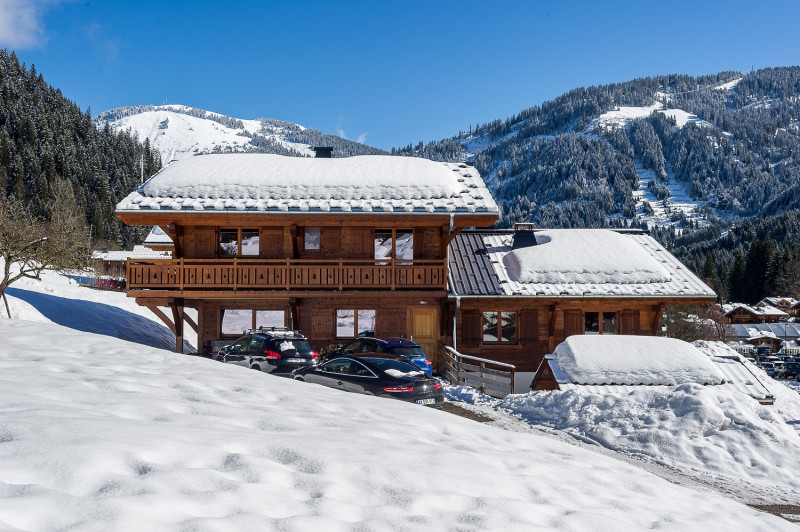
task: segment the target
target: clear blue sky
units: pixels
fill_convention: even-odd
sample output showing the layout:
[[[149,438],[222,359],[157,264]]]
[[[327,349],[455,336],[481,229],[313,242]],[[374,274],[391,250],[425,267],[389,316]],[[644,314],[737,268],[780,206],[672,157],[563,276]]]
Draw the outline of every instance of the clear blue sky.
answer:
[[[506,117],[577,87],[626,81],[637,77],[671,73],[698,75],[723,71],[800,64],[800,1],[726,2],[570,1],[547,2],[525,1],[307,1],[33,0],[0,0],[0,46],[15,50],[21,61],[35,66],[47,81],[84,109],[90,106],[93,115],[115,107],[166,103],[184,104],[241,118],[267,117],[285,120],[383,148],[446,138],[475,124]]]

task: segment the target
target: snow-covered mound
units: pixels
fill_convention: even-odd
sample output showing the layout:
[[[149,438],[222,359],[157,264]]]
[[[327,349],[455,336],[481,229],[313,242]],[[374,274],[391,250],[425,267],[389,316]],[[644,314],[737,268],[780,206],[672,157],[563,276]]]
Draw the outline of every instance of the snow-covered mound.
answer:
[[[148,308],[138,305],[133,298],[129,298],[123,292],[103,291],[81,286],[75,279],[50,271],[44,271],[41,281],[23,278],[15,282],[7,288],[6,292],[12,319],[18,319],[54,323],[77,330],[107,335],[158,348],[175,350],[175,335]],[[195,352],[196,336],[188,326],[184,352]],[[197,320],[196,309],[186,309],[191,318]],[[0,318],[8,317],[4,307],[0,306]]]
[[[800,442],[797,430],[800,425],[800,396],[783,384],[763,376],[763,381],[775,398],[775,405],[765,406],[733,387],[687,384],[671,387],[632,387],[574,386],[564,391],[542,391],[507,396],[504,400],[489,399],[463,387],[449,390],[448,396],[519,417],[532,425],[569,433],[585,441],[591,441],[613,451],[635,455],[684,473],[702,482],[720,486],[726,491],[737,492],[744,500],[800,503]],[[707,356],[736,356],[735,352],[720,342],[696,342],[695,347]],[[760,372],[752,365],[751,371]]]
[[[1,529],[182,530],[569,530],[789,530],[792,524],[709,492],[699,492],[670,483],[631,465],[540,435],[509,432],[417,405],[351,394],[255,372],[201,358],[175,354],[54,325],[14,320],[0,320],[0,521]],[[36,345],[59,345],[57,352],[31,349]],[[794,463],[787,447],[786,466]]]

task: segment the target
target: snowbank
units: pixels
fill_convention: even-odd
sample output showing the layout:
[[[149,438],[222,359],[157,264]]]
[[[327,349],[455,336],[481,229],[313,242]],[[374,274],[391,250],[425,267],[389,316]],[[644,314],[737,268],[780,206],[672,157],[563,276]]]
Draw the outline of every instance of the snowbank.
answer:
[[[184,356],[47,324],[0,319],[0,479],[0,528],[33,530],[78,529],[107,530],[456,530],[635,530],[650,529],[789,530],[792,524],[715,495],[674,485],[630,465],[544,436],[504,431],[429,408],[390,400],[344,393],[194,357]],[[36,343],[60,346],[58,353],[29,350]]]
[[[686,384],[669,388],[629,387],[617,393],[612,389],[605,393],[596,387],[573,387],[565,391],[542,391],[507,396],[504,400],[488,399],[465,387],[447,389],[447,399],[458,399],[517,417],[532,425],[566,432],[584,441],[591,441],[611,450],[641,457],[685,473],[704,482],[721,486],[726,490],[743,491],[751,500],[800,503],[800,442],[797,431],[800,426],[800,396],[783,384],[764,376],[764,382],[775,399],[774,406],[765,406],[733,387]],[[708,356],[736,356],[733,350],[719,342],[696,342],[697,349]]]

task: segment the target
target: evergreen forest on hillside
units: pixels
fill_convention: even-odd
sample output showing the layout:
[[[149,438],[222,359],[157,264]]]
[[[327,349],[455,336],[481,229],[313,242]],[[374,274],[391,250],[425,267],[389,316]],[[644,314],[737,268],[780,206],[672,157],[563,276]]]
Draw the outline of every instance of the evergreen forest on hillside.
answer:
[[[666,205],[669,220],[650,229],[654,236],[715,287],[723,300],[753,303],[768,295],[800,296],[800,283],[793,272],[800,270],[800,222],[800,66],[757,70],[746,74],[727,72],[701,77],[674,75],[643,78],[623,83],[577,89],[506,119],[477,125],[449,139],[393,150],[394,154],[426,157],[446,161],[470,161],[481,173],[504,211],[500,226],[508,227],[517,222],[533,222],[542,227],[648,227],[642,218],[653,210],[648,202],[637,205],[634,193],[639,187],[636,165],[655,174],[647,190],[660,201],[667,198],[670,179],[682,185],[697,205],[693,218]],[[602,114],[625,107],[654,106],[659,109],[646,116],[629,120],[624,127],[595,122]],[[698,117],[681,126],[668,113],[676,109]]]
[[[0,188],[7,197],[23,200],[33,214],[46,219],[54,182],[61,177],[69,183],[92,231],[92,239],[128,247],[142,241],[149,229],[125,226],[115,218],[115,205],[139,185],[143,168],[145,177],[153,174],[161,168],[160,154],[150,149],[148,141],[142,143],[125,132],[116,133],[107,128],[95,128],[89,109],[84,112],[62,95],[61,91],[47,84],[42,75],[20,63],[15,54],[0,50]]]

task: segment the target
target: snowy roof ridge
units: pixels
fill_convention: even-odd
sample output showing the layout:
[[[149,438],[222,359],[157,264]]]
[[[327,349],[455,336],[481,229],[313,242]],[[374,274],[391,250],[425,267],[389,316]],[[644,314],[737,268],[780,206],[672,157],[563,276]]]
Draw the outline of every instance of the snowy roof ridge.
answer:
[[[419,158],[373,155],[326,159],[290,157],[270,154],[208,154],[177,161],[164,168],[117,205],[117,210],[125,212],[150,210],[192,212],[290,212],[317,213],[340,212],[397,213],[482,213],[498,215],[499,209],[476,169],[461,163],[442,163]]]

